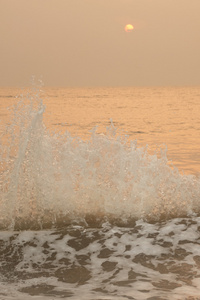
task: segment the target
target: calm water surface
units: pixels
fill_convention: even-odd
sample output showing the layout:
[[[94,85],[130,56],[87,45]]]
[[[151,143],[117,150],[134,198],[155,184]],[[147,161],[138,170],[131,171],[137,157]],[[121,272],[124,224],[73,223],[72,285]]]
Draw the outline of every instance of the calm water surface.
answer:
[[[199,113],[200,87],[192,88],[186,87],[180,88],[126,88],[72,89],[48,89],[46,96],[47,111],[53,115],[47,117],[51,122],[50,126],[54,126],[58,129],[63,131],[67,129],[72,133],[79,136],[89,137],[91,129],[98,125],[98,132],[105,132],[105,128],[110,124],[110,119],[112,119],[116,128],[122,130],[129,135],[131,139],[137,139],[140,145],[147,145],[153,150],[163,144],[167,145],[168,149],[168,156],[180,170],[190,173],[198,174],[200,169],[199,167],[200,123]]]
[[[199,174],[200,166],[199,154],[200,136],[200,109],[199,105],[200,97],[200,87],[148,88],[136,88],[131,88],[70,88],[65,89],[57,88],[44,88],[43,100],[46,107],[45,124],[52,129],[63,131],[68,130],[74,135],[83,138],[89,138],[91,134],[90,131],[98,125],[97,132],[101,133],[105,133],[106,127],[110,125],[110,119],[112,119],[115,127],[129,135],[131,139],[137,139],[139,145],[148,145],[151,150],[158,148],[163,144],[167,146],[169,159],[178,167],[180,171],[184,170],[187,174]],[[8,114],[7,107],[18,101],[15,97],[23,93],[27,93],[22,90],[1,88],[1,99],[0,103],[1,119],[2,123],[8,122]]]

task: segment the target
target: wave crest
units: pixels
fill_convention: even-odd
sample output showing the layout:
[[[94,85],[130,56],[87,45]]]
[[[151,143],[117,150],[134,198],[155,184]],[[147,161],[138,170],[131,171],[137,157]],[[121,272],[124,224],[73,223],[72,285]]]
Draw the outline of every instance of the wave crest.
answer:
[[[36,89],[25,96],[21,96],[13,111],[13,118],[11,123],[5,130],[1,138],[0,157],[1,161],[0,190],[0,229],[35,229],[57,227],[75,223],[93,226],[98,226],[107,220],[112,223],[120,225],[131,226],[135,220],[142,218],[151,222],[176,217],[181,217],[200,213],[200,181],[196,176],[180,174],[177,169],[169,165],[166,154],[166,149],[161,149],[159,154],[150,155],[147,147],[138,147],[136,140],[131,141],[114,127],[113,122],[107,129],[107,134],[98,134],[92,129],[90,140],[85,141],[78,137],[72,137],[68,131],[63,134],[53,132],[47,129],[43,121],[43,116],[45,109],[40,94]]]

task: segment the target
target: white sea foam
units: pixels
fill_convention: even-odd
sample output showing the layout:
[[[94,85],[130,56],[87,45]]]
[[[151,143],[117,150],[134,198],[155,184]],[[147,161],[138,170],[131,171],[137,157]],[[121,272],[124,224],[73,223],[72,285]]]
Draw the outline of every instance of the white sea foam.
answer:
[[[24,293],[29,300],[34,295],[41,299],[57,297],[68,297],[73,300],[83,299],[127,299],[127,298],[140,300],[155,297],[162,299],[187,299],[191,296],[199,296],[200,286],[199,278],[200,274],[199,265],[200,258],[199,243],[199,230],[195,230],[200,227],[200,218],[179,218],[160,223],[151,224],[139,220],[134,228],[113,227],[107,223],[104,227],[97,229],[93,228],[73,227],[57,231],[37,231],[11,232],[0,232],[0,241],[5,245],[1,249],[1,258],[4,257],[4,262],[1,268],[2,279],[0,285],[0,294],[5,293],[4,299],[21,299],[25,299]],[[5,278],[9,287],[9,293],[4,284]],[[188,240],[184,239],[184,232],[186,238],[190,235]]]

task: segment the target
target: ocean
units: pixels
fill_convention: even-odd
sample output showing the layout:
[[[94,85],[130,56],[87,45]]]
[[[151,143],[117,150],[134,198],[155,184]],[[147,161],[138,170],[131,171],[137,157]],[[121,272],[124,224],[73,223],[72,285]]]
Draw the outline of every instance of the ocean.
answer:
[[[200,137],[200,87],[131,87],[87,88],[52,88],[35,84],[30,88],[0,88],[0,300],[16,299],[21,300],[69,299],[74,300],[134,300],[200,300],[200,159],[199,155]]]

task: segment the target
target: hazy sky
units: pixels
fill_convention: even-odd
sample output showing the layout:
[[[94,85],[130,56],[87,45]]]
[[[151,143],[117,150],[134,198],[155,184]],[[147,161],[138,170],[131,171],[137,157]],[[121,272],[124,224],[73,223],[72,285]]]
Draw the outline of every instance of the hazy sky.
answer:
[[[41,75],[46,86],[99,86],[178,85],[200,85],[200,0],[0,0],[0,86],[22,86],[28,84],[32,74],[39,78]],[[134,31],[128,33],[123,29],[128,22],[134,25]]]

